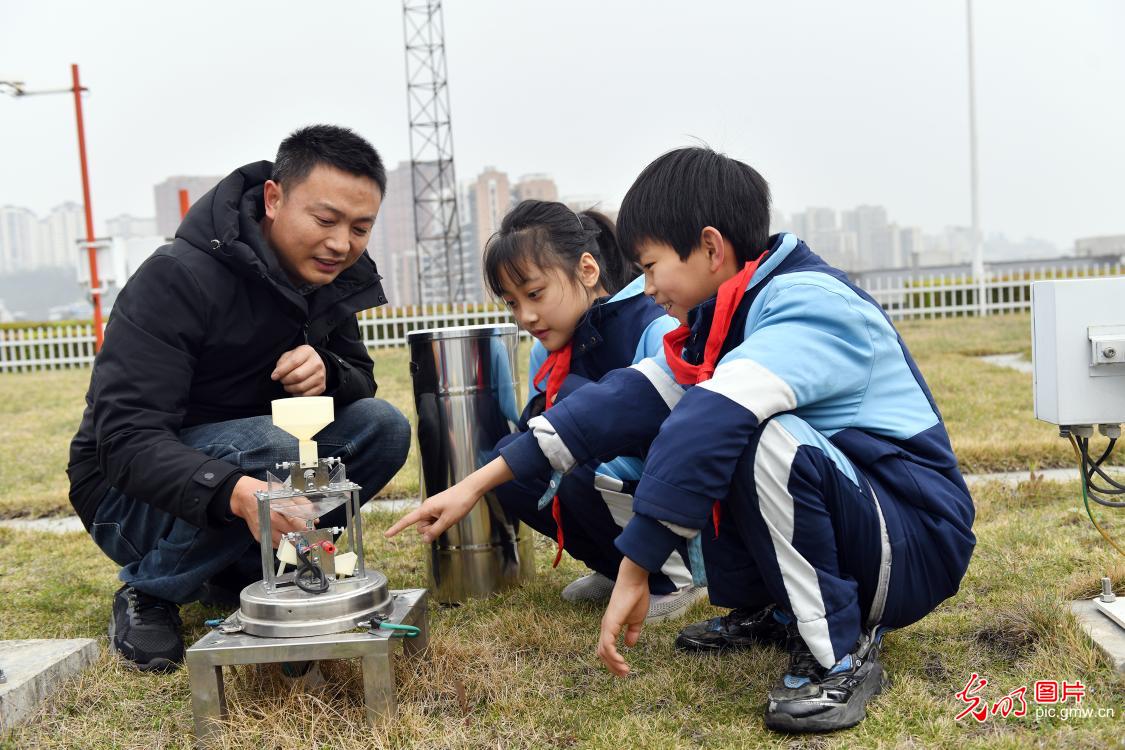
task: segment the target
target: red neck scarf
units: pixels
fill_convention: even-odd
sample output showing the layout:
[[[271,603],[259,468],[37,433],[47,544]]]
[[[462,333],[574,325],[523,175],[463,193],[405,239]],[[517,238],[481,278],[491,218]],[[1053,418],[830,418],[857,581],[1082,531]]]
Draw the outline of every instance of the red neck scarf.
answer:
[[[569,341],[565,346],[549,354],[547,358],[537,372],[533,380],[534,387],[539,390],[541,382],[546,376],[547,380],[546,393],[546,407],[554,406],[558,392],[563,382],[569,373],[571,360],[572,346],[573,341]]]
[[[766,254],[764,251],[756,260],[747,262],[739,273],[721,284],[717,293],[715,309],[707,339],[702,363],[698,365],[688,364],[682,356],[686,342],[691,333],[690,326],[684,324],[666,334],[663,341],[666,360],[677,382],[682,385],[694,385],[710,379],[715,371],[723,343],[728,335],[733,316],[744,295],[751,278]]]
[[[533,386],[538,389],[542,380],[547,377],[545,408],[549,408],[555,404],[560,387],[569,373],[570,367],[573,341],[569,341],[564,347],[550,353],[534,377]],[[561,504],[557,493],[552,500],[551,514],[556,525],[557,535],[557,552],[552,567],[557,567],[561,559],[565,541],[561,516]]]
[[[682,385],[694,385],[710,379],[715,371],[723,343],[728,335],[733,316],[741,301],[752,277],[767,253],[763,252],[756,260],[747,262],[739,273],[721,284],[717,293],[715,309],[705,347],[703,361],[698,366],[685,362],[682,356],[686,342],[691,332],[690,327],[684,324],[666,334],[663,341],[666,359],[676,381]],[[716,540],[720,532],[721,504],[716,500],[712,507],[712,518]]]

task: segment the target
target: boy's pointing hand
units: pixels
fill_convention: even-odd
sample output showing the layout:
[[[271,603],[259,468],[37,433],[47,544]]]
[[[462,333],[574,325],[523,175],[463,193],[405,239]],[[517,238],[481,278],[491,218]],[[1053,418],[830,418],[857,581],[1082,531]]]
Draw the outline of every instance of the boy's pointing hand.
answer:
[[[602,620],[597,654],[611,672],[620,677],[628,675],[630,670],[624,658],[617,650],[617,637],[625,630],[625,646],[634,646],[638,641],[649,607],[648,571],[627,558],[623,558],[611,598]]]

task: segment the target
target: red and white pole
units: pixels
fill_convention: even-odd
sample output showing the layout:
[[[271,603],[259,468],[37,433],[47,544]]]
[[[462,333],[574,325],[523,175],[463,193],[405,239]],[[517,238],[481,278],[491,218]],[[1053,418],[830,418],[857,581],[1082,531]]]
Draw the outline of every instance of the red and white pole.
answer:
[[[97,258],[88,172],[81,95],[83,90],[80,83],[78,65],[72,63],[72,88],[75,104],[84,206],[91,295],[91,301],[93,308],[93,320],[95,332],[95,352],[100,351],[103,341],[103,324],[100,287],[97,265]]]

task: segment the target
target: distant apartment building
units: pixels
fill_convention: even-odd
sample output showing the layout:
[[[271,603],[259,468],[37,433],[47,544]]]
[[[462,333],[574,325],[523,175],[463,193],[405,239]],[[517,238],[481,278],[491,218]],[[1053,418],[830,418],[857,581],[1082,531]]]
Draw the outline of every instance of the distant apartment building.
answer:
[[[903,227],[898,230],[899,236],[899,244],[903,265],[909,267],[916,267],[923,264],[924,247],[923,242],[923,234],[920,228],[914,227]]]
[[[136,217],[129,214],[121,214],[106,220],[106,228],[108,236],[128,239],[142,237],[152,237],[157,235],[157,223],[155,217]]]
[[[36,262],[25,267],[31,269],[45,267],[73,267],[77,264],[80,251],[78,241],[86,239],[85,214],[83,205],[73,202],[65,202],[52,209],[50,213],[39,222],[38,246],[35,252]]]
[[[480,299],[479,254],[471,236],[466,234],[464,196],[459,196],[460,249],[454,248],[449,258],[431,257],[422,269],[420,279],[417,220],[429,221],[430,225],[421,228],[423,237],[443,236],[445,231],[437,217],[424,209],[415,214],[414,179],[411,163],[403,161],[387,172],[387,188],[368,250],[378,265],[389,302],[392,306],[415,305],[425,302],[476,301]],[[423,184],[435,175],[432,165],[420,165],[418,176]],[[451,281],[453,288],[447,289]]]
[[[903,261],[899,230],[897,226],[888,222],[886,209],[882,206],[862,205],[850,210],[842,212],[842,230],[855,232],[858,254],[854,269],[890,268],[903,266]]]
[[[491,166],[485,168],[470,187],[470,200],[473,211],[473,223],[478,255],[482,253],[489,238],[499,230],[502,219],[512,206],[512,192],[507,174]]]
[[[33,251],[37,244],[38,220],[34,212],[27,208],[9,205],[0,207],[0,274],[21,270],[30,262]]]
[[[1104,255],[1120,255],[1125,256],[1125,234],[1109,235],[1080,238],[1075,241],[1075,255],[1079,257],[1086,257]]]
[[[76,264],[79,251],[78,241],[86,237],[84,212],[81,204],[67,202],[54,207],[48,215],[40,219],[30,209],[13,206],[0,207],[0,273],[27,271],[43,268],[73,268]]]
[[[532,174],[521,177],[512,190],[517,203],[526,200],[535,200],[551,202],[560,200],[557,186],[552,178],[543,174]]]
[[[418,304],[417,267],[415,260],[415,235],[413,205],[413,188],[410,162],[400,162],[396,168],[387,171],[387,188],[374,226],[368,251],[375,261],[383,278],[382,284],[390,305],[399,306]]]
[[[790,227],[790,223],[783,213],[775,209],[771,209],[770,216],[770,225],[769,232],[771,236],[780,232],[789,231]]]
[[[795,213],[788,219],[778,211],[771,212],[771,232],[784,231],[793,232],[807,242],[811,249],[830,263],[848,271],[903,267],[921,259],[928,249],[924,249],[921,230],[914,228],[903,228],[889,221],[885,207],[876,205],[861,205],[839,213],[828,207],[809,207],[804,211]]]
[[[449,294],[443,289],[447,271],[442,258],[432,258],[422,272],[421,282],[427,288],[419,290],[419,255],[417,244],[414,185],[410,162],[400,162],[396,168],[388,170],[387,190],[373,232],[369,249],[383,276],[383,285],[391,305],[410,305],[425,302],[459,301],[478,302],[488,298],[482,278],[482,254],[487,241],[499,228],[505,214],[521,199],[559,200],[558,189],[553,179],[543,174],[528,174],[513,184],[506,173],[488,166],[476,178],[458,185],[457,194],[461,254],[450,259],[452,265],[448,273],[455,287]],[[432,234],[440,234],[441,226],[428,227]]]
[[[153,187],[156,213],[156,234],[172,238],[181,220],[181,214],[179,193],[181,189],[187,190],[189,204],[193,204],[222,180],[224,176],[195,176],[179,175],[168,178]]]

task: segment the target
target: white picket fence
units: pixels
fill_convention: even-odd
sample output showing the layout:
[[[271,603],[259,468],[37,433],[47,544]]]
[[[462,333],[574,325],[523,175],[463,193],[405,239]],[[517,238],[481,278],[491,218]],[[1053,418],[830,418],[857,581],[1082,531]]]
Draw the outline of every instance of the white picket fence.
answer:
[[[891,319],[934,318],[997,314],[1030,310],[1030,284],[1031,280],[1123,275],[1123,267],[1118,263],[1079,267],[1029,266],[990,271],[979,281],[967,275],[912,274],[908,275],[861,275],[860,284],[887,312]],[[87,322],[68,325],[35,325],[0,328],[0,372],[29,372],[87,366],[94,360],[94,338],[92,325]],[[431,328],[515,322],[508,310],[498,305],[467,304],[449,304],[425,307],[378,308],[361,312],[358,317],[361,332],[368,346],[375,349],[406,345],[409,332]]]
[[[11,372],[27,372],[87,366],[94,360],[94,331],[92,323],[77,323],[69,325],[48,325],[12,327],[0,329],[0,373]]]
[[[859,285],[878,302],[893,320],[925,318],[940,318],[1030,311],[1030,283],[1035,280],[1087,278],[1123,275],[1122,263],[1099,263],[1086,266],[1055,266],[1045,265],[987,270],[983,278],[977,279],[968,274],[946,275],[914,273],[909,275],[889,273],[885,276],[861,275]]]
[[[357,315],[361,333],[369,348],[375,349],[407,345],[407,334],[414,331],[444,327],[511,323],[515,322],[510,312],[504,306],[484,304],[462,304],[458,303],[421,307],[376,308],[363,311]]]
[[[68,325],[32,324],[0,328],[0,372],[33,372],[91,365],[94,359],[94,333],[92,323],[77,323]],[[447,304],[422,307],[379,308],[362,311],[357,316],[361,332],[369,348],[379,349],[406,345],[409,332],[430,328],[505,323],[515,323],[510,312],[502,306],[475,304]]]

